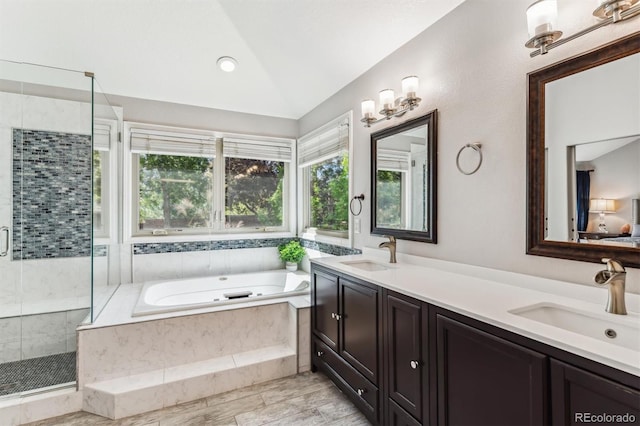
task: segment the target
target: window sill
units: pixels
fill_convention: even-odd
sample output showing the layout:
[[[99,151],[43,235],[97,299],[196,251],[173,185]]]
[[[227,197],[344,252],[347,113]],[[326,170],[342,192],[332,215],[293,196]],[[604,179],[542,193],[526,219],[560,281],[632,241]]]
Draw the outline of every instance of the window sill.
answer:
[[[320,234],[313,232],[303,232],[300,237],[302,239],[313,241],[321,243],[331,244],[348,248],[352,248],[350,242],[349,238],[343,238]]]
[[[128,244],[145,243],[178,242],[209,241],[237,240],[256,239],[290,238],[296,237],[291,232],[277,231],[275,232],[245,233],[224,233],[208,234],[204,235],[200,234],[192,234],[157,236],[136,236],[130,237],[124,242]]]

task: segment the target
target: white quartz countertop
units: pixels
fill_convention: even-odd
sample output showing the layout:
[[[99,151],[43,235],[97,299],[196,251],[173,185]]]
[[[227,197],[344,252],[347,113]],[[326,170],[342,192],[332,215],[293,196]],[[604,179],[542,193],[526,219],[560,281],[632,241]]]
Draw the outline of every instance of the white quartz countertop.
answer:
[[[553,326],[514,314],[508,311],[541,303],[551,303],[570,307],[579,310],[602,314],[607,300],[607,289],[540,278],[531,276],[448,262],[405,256],[405,261],[399,259],[397,264],[388,264],[388,252],[385,259],[375,250],[366,250],[364,255],[317,258],[311,260],[314,264],[326,267],[380,286],[530,338],[638,376],[640,375],[640,348],[635,350]],[[640,323],[640,295],[626,293],[628,315],[619,319],[628,323]],[[366,271],[343,262],[370,260],[389,268],[384,270]]]

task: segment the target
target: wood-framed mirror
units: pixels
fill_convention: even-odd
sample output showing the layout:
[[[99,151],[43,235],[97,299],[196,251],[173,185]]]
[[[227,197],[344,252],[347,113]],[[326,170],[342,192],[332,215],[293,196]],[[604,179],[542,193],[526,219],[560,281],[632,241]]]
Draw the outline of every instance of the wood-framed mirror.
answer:
[[[371,135],[371,194],[372,198],[371,219],[371,233],[377,235],[389,235],[401,239],[433,243],[437,242],[436,236],[437,152],[437,109],[425,115],[405,122],[396,126],[381,130]]]
[[[533,72],[528,75],[527,154],[527,254],[601,263],[602,258],[616,258],[626,266],[640,267],[640,154],[640,31],[594,50]]]

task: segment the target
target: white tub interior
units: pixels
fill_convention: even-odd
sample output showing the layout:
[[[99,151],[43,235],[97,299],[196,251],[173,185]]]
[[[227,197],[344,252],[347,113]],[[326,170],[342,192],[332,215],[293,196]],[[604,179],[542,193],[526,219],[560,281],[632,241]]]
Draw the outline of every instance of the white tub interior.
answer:
[[[203,277],[166,281],[145,282],[131,316],[140,316],[235,303],[240,303],[255,300],[291,296],[309,293],[310,282],[309,274],[302,271],[291,272],[284,270],[273,270],[261,272]]]

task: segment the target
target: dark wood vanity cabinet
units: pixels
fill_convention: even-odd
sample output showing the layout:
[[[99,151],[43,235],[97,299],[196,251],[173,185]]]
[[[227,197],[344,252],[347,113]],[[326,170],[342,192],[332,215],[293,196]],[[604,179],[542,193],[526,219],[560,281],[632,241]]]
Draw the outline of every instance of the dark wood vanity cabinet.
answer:
[[[490,334],[441,314],[436,314],[437,340],[437,371],[438,425],[541,425],[547,423],[547,356]]]
[[[394,426],[426,423],[428,416],[428,350],[427,304],[398,293],[384,290],[385,312],[385,360],[386,382],[385,399],[388,403],[387,418],[387,423]]]
[[[328,269],[313,265],[311,276],[312,369],[324,371],[368,418],[372,423],[395,426],[438,425],[568,425],[598,422],[580,421],[584,416],[606,414],[635,416],[635,424],[640,424],[640,378],[503,329]]]
[[[640,424],[640,391],[610,380],[580,368],[552,359],[551,368],[552,424],[560,426],[576,425],[588,423],[597,424]],[[592,417],[601,415],[624,416],[620,418],[611,418],[607,421],[594,422]]]
[[[379,287],[350,277],[345,277],[314,266],[311,276],[312,280],[311,295],[313,308],[311,312],[312,332],[312,367],[326,372],[334,381],[352,400],[373,423],[381,422],[381,395],[378,390],[381,383],[382,335],[382,295]]]

